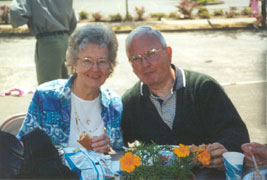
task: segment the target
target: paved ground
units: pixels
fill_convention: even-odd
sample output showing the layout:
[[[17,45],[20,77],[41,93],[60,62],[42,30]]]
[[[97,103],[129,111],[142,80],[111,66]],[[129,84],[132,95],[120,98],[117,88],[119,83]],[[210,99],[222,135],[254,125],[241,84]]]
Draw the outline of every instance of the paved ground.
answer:
[[[246,31],[246,26],[239,27],[235,22],[232,30],[226,31],[197,31],[208,27],[206,19],[197,21],[169,22],[153,23],[147,23],[156,27],[168,29],[163,25],[175,25],[175,29],[169,29],[174,33],[164,33],[168,43],[176,50],[173,55],[174,63],[184,68],[206,73],[212,76],[222,84],[248,127],[251,139],[263,143],[267,143],[267,133],[266,104],[267,100],[266,93],[266,62],[267,36],[265,32],[257,32],[251,29]],[[22,87],[36,87],[36,80],[35,67],[33,59],[34,45],[35,41],[33,37],[29,37],[21,38],[5,36],[0,39],[0,91],[18,85]],[[124,41],[127,34],[118,34],[119,45],[120,43],[118,58],[119,63],[112,77],[105,84],[121,94],[133,83],[138,79],[133,74],[131,68],[126,59],[124,51]],[[0,97],[0,123],[13,114],[26,112],[32,95],[28,95],[24,97],[16,97],[10,96],[4,97]],[[212,20],[212,23],[230,27],[231,21],[240,21],[250,24],[254,20],[250,18],[246,20],[224,20],[218,21]],[[137,25],[116,24],[112,27],[129,29]],[[1,26],[0,29],[11,28]],[[192,32],[187,32],[184,30],[195,30]]]
[[[230,85],[224,86],[224,87],[230,98],[234,104],[248,128],[251,140],[254,141],[261,142],[265,144],[267,143],[267,122],[266,115],[267,105],[266,107],[267,98],[266,94],[267,90],[267,83],[243,83],[245,84],[234,85]]]

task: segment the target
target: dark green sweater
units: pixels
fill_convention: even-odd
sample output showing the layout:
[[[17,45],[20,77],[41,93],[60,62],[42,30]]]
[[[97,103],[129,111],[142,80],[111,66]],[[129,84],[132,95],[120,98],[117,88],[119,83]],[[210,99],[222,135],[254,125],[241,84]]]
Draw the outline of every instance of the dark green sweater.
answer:
[[[122,126],[124,139],[125,143],[137,140],[148,143],[153,141],[159,144],[194,144],[198,145],[204,143],[206,144],[216,142],[223,144],[228,150],[235,151],[241,151],[240,146],[244,143],[249,142],[249,137],[247,129],[244,123],[228,97],[220,85],[213,79],[206,75],[194,72],[184,70],[186,82],[186,87],[176,91],[177,95],[176,112],[172,130],[164,123],[148,96],[142,96],[140,93],[140,82],[137,83],[123,95],[123,109]]]

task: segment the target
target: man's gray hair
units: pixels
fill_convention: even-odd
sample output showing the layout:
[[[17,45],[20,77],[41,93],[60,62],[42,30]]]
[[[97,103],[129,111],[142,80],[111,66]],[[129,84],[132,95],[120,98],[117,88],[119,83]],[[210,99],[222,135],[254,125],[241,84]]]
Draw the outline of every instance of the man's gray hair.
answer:
[[[167,45],[165,40],[161,33],[157,30],[147,26],[141,26],[137,28],[132,31],[131,32],[127,37],[126,40],[126,52],[128,57],[129,50],[131,43],[135,36],[139,35],[143,35],[144,34],[150,36],[154,36],[158,38],[161,44],[163,49],[166,49]]]
[[[76,62],[78,59],[78,54],[87,47],[88,44],[94,44],[98,45],[102,47],[107,47],[108,49],[108,58],[111,63],[111,71],[112,73],[117,62],[116,60],[118,47],[118,42],[115,34],[110,28],[102,26],[103,25],[83,25],[74,31],[72,35],[71,36],[70,35],[68,48],[66,54],[66,64],[70,67],[69,70],[69,74],[73,74],[73,66]]]

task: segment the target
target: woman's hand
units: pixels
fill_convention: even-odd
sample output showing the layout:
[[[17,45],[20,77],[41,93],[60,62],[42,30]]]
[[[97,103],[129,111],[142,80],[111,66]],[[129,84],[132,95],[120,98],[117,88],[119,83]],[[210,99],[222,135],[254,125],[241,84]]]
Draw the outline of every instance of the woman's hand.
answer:
[[[95,151],[101,153],[107,154],[110,150],[110,141],[107,135],[105,134],[104,134],[100,136],[96,136],[92,137],[92,145],[93,151]]]
[[[207,150],[210,154],[211,156],[210,165],[209,165],[205,167],[211,168],[224,169],[224,160],[222,155],[223,153],[229,151],[221,144],[216,142],[212,144],[210,144],[208,145],[206,149],[207,149]]]
[[[255,157],[256,162],[259,166],[263,165],[267,165],[267,146],[257,143],[253,142],[251,143],[247,143],[242,145],[241,148],[243,151],[245,155],[245,165],[249,167],[253,167],[254,169],[254,165],[252,159],[252,154],[253,151],[253,153]],[[252,152],[249,149],[249,145],[250,146],[252,147]]]

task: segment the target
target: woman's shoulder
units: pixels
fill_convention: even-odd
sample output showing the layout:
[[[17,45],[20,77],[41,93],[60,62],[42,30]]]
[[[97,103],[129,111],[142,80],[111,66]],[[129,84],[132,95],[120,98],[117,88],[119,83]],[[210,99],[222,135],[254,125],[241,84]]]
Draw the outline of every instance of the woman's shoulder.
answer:
[[[59,80],[55,80],[43,83],[44,84],[39,85],[36,91],[36,93],[46,95],[53,96],[57,95],[62,94],[63,91],[64,93],[66,88],[71,88],[66,86],[68,85],[66,83],[69,81],[66,79],[57,79]]]
[[[101,101],[102,105],[107,106],[105,107],[109,107],[111,106],[116,107],[120,109],[121,109],[122,103],[121,96],[114,91],[107,87],[103,86],[102,85],[100,89],[101,93]]]
[[[105,86],[101,86],[100,90],[102,95],[103,95],[107,96],[105,97],[109,99],[114,98],[121,98],[121,96],[113,90]]]
[[[38,86],[37,90],[41,91],[54,90],[61,88],[62,88],[66,85],[67,79],[56,79],[58,80],[54,80],[47,82],[46,82]]]

